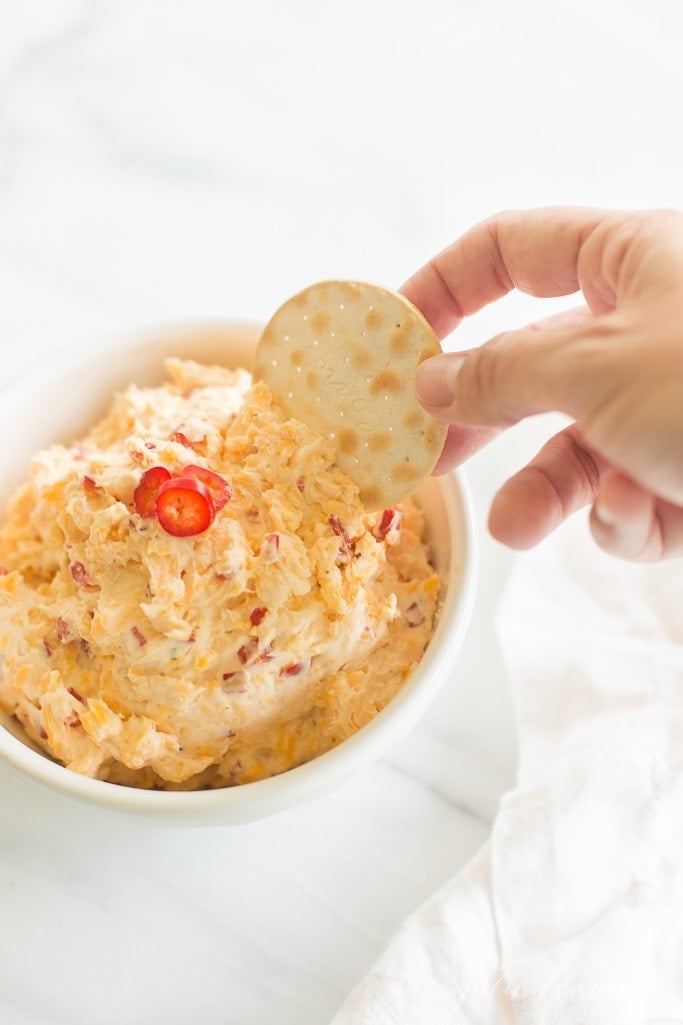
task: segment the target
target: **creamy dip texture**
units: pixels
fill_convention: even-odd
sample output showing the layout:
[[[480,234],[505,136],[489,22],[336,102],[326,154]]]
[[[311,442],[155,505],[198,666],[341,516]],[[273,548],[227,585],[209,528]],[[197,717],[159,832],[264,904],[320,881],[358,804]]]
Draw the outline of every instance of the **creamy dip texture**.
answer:
[[[129,387],[85,438],[69,447],[55,445],[34,457],[26,481],[12,499],[0,530],[0,704],[20,720],[31,739],[52,757],[81,774],[133,786],[184,789],[233,785],[272,775],[309,760],[343,741],[375,716],[403,685],[427,646],[438,605],[439,583],[425,542],[422,513],[412,501],[375,515],[364,512],[355,484],[336,467],[331,442],[300,423],[284,417],[264,383],[253,384],[249,372],[168,359],[168,383],[154,388]],[[192,536],[173,536],[156,519],[137,512],[134,496],[144,471],[158,465],[177,475],[188,464],[207,468],[228,482],[232,495],[207,528]]]

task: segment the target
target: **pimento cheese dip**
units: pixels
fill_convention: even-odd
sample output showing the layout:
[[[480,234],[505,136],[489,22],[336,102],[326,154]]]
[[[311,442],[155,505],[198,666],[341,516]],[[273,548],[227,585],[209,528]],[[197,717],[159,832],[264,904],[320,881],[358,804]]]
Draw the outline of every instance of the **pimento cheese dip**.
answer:
[[[85,438],[70,446],[54,445],[33,458],[26,481],[12,499],[0,530],[0,704],[22,723],[29,737],[48,755],[81,774],[143,788],[189,789],[234,785],[276,774],[316,757],[349,737],[377,714],[401,688],[425,650],[435,622],[440,585],[425,542],[423,516],[414,502],[371,515],[363,510],[356,486],[336,466],[330,440],[282,414],[265,383],[253,384],[249,372],[171,359],[165,361],[169,382],[155,388],[129,387]],[[139,499],[142,476],[149,470],[177,479],[188,465],[226,482],[228,498],[189,536],[176,536]]]

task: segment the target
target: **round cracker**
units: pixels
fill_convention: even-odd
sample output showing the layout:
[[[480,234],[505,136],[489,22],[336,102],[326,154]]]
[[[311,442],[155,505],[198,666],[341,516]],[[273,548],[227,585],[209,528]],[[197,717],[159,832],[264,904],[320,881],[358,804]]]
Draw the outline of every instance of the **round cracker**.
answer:
[[[402,501],[431,473],[444,444],[447,424],[430,416],[417,401],[414,382],[417,368],[424,359],[442,352],[438,339],[421,313],[404,296],[375,284],[347,281],[323,281],[307,288],[290,298],[277,310],[263,332],[255,353],[254,376],[267,382],[287,416],[300,420],[333,440],[338,466],[359,485],[361,500],[368,510],[382,509]]]

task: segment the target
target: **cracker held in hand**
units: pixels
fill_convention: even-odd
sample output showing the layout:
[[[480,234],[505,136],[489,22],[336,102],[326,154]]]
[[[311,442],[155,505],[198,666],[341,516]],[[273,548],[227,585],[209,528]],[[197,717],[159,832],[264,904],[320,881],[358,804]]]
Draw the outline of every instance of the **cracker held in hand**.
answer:
[[[256,351],[254,377],[266,380],[286,415],[300,420],[333,440],[338,466],[359,485],[361,501],[370,512],[393,505],[412,493],[431,472],[443,447],[447,426],[424,411],[415,394],[415,375],[420,362],[441,352],[437,337],[420,312],[404,296],[374,284],[346,281],[325,281],[311,286],[289,299],[277,310],[263,332]]]

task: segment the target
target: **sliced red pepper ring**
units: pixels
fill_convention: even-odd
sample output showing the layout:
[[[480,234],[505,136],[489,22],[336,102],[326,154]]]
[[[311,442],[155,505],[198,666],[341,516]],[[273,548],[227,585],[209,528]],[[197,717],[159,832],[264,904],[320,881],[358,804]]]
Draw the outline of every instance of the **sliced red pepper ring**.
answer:
[[[197,477],[184,476],[167,479],[159,488],[156,500],[156,513],[160,524],[166,532],[175,536],[191,536],[205,531],[211,524],[215,516],[215,509],[209,489]]]
[[[207,468],[194,464],[189,464],[182,469],[181,477],[190,477],[198,479],[210,492],[215,510],[219,511],[232,498],[232,489],[229,483],[217,473]]]
[[[156,515],[156,501],[159,490],[162,484],[172,478],[169,470],[162,466],[153,466],[144,472],[134,492],[133,498],[136,511],[145,519]]]

